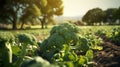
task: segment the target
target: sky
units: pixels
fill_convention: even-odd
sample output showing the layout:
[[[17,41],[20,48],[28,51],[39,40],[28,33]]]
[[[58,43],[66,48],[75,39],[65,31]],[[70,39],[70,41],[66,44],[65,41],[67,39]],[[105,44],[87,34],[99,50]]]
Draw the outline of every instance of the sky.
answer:
[[[63,0],[64,10],[64,12],[63,16],[72,16],[70,17],[76,16],[80,16],[81,14],[81,16],[85,14],[88,10],[99,7],[100,8],[104,10],[106,10],[108,8],[116,8],[120,7],[120,0]]]

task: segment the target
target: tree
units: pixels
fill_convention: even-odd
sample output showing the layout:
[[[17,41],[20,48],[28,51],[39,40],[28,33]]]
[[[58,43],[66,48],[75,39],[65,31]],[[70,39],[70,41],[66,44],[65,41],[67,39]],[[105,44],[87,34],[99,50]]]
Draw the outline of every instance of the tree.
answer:
[[[116,16],[119,21],[119,25],[120,23],[120,7],[119,7],[116,12]]]
[[[83,16],[82,21],[87,22],[88,25],[94,25],[92,24],[98,22],[98,23],[102,22],[105,14],[104,13],[102,9],[98,8],[94,8],[90,10]]]
[[[12,23],[12,29],[17,29],[17,23],[19,22],[20,18],[24,13],[23,13],[27,6],[28,7],[30,3],[30,2],[25,1],[27,0],[1,0],[1,3],[4,3],[1,5],[0,16],[0,21],[4,22],[5,23]]]
[[[18,13],[20,9],[19,10],[20,6],[20,3],[18,2],[13,1],[9,0],[5,0],[0,2],[5,4],[2,4],[0,12],[0,20],[4,22],[9,22],[13,24],[13,26],[12,24],[13,29],[17,29],[16,23],[18,22]]]
[[[55,15],[56,15],[58,16],[63,14],[63,11],[62,0],[1,0],[0,2],[1,4],[0,9],[1,7],[0,12],[0,21],[5,23],[10,22],[8,23],[12,23],[12,29],[17,29],[17,23],[21,21],[22,23],[21,28],[23,27],[24,23],[33,19],[39,18],[41,21],[42,27],[43,29],[46,23],[47,25],[47,20],[48,20],[47,18],[51,17]]]
[[[28,21],[32,21],[33,19],[37,19],[41,14],[41,12],[39,8],[34,4],[29,6],[25,9],[25,10],[23,14],[20,19],[22,21],[21,28],[22,29],[24,24]]]
[[[44,27],[45,29],[45,24],[47,29],[48,18],[50,18],[54,16],[54,15],[58,16],[63,14],[63,8],[64,8],[62,4],[63,3],[62,0],[40,0],[44,2],[39,4],[38,5],[40,9],[41,7],[42,16],[39,18],[41,22],[42,27],[41,25],[42,30]],[[43,3],[44,3],[44,4],[43,5]]]
[[[105,17],[105,21],[108,22],[110,23],[108,24],[114,24],[111,22],[115,22],[117,20],[117,16],[116,11],[117,13],[117,8],[107,8],[109,9],[105,10],[105,15],[106,13]]]

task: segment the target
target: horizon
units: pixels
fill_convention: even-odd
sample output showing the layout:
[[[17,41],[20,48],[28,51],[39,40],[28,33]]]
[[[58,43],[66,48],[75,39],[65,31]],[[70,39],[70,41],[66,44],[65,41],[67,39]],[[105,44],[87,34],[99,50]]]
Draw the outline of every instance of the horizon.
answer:
[[[85,1],[81,0],[63,0],[64,10],[64,14],[61,16],[73,17],[78,16],[82,16],[89,10],[95,8],[102,8],[100,9],[105,10],[109,8],[116,8],[120,7],[120,0],[91,0],[93,1],[89,0],[83,0]]]

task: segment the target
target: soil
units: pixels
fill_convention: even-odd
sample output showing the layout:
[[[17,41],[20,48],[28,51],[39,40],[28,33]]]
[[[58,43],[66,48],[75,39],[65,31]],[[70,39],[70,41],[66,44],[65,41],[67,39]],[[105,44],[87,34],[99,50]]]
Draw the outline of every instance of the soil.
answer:
[[[104,37],[102,37],[104,41],[104,43],[100,45],[104,46],[103,47],[103,50],[95,52],[94,55],[94,61],[96,64],[96,66],[94,67],[120,67],[120,46],[117,45],[113,43],[108,39]]]

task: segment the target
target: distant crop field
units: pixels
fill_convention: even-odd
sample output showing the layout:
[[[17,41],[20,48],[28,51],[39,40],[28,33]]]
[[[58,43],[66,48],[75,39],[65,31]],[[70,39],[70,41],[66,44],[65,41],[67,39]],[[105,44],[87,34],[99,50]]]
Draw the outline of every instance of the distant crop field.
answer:
[[[10,32],[14,34],[21,33],[28,33],[32,34],[36,36],[46,37],[49,36],[49,33],[53,26],[51,25],[50,27],[49,25],[47,29],[41,29],[39,25],[35,25],[37,26],[31,26],[30,29],[20,30],[0,30],[0,32]],[[111,29],[118,27],[120,26],[78,26],[80,33],[93,32],[93,33],[99,30],[105,30],[109,32],[111,31]]]

